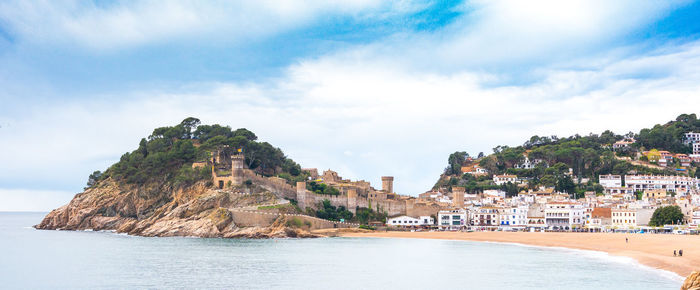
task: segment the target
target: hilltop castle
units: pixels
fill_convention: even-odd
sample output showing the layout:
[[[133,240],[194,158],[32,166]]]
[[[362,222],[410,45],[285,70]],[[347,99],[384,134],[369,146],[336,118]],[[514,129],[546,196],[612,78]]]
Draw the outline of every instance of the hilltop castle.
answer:
[[[241,185],[248,180],[270,191],[279,197],[297,200],[299,207],[303,209],[308,208],[316,209],[323,200],[329,200],[333,206],[343,206],[355,214],[356,208],[370,208],[377,211],[384,212],[391,216],[396,215],[426,215],[435,214],[439,209],[439,205],[419,201],[413,197],[396,194],[393,190],[393,176],[382,176],[382,189],[378,190],[372,187],[369,182],[363,180],[355,181],[344,179],[336,172],[329,169],[319,175],[316,168],[302,169],[308,173],[311,179],[316,182],[321,182],[338,190],[341,194],[335,195],[320,194],[312,192],[307,189],[307,181],[297,182],[296,187],[289,185],[286,180],[278,177],[265,177],[256,173],[246,165],[244,153],[228,153],[228,150],[213,150],[208,161],[193,163],[192,168],[200,168],[211,165],[213,183],[217,187],[222,189]]]

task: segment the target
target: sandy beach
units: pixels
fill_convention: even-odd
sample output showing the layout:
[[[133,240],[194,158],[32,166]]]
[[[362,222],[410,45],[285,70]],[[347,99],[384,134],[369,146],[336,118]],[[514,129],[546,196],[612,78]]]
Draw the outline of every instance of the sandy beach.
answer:
[[[345,237],[407,238],[438,239],[516,243],[539,246],[562,247],[575,249],[599,251],[606,252],[612,255],[630,257],[645,265],[673,272],[683,277],[687,276],[694,270],[700,270],[700,236],[674,235],[640,234],[583,233],[550,233],[494,232],[372,232],[370,233],[341,233]],[[673,257],[673,249],[683,249],[683,257]],[[629,242],[625,242],[625,238],[629,238]]]

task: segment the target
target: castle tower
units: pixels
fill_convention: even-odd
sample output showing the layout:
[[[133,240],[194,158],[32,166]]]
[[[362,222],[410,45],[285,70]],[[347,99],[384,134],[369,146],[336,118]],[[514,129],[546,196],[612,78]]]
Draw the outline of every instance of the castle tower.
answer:
[[[349,188],[347,191],[347,210],[348,210],[354,214],[356,214],[357,200],[357,190],[353,188]]]
[[[232,169],[244,169],[246,168],[245,159],[244,155],[242,153],[240,154],[233,155],[231,156],[232,162]]]
[[[464,201],[465,187],[454,187],[452,188],[453,198],[453,206],[457,208],[463,208],[464,206]]]
[[[300,208],[304,209],[307,207],[306,200],[306,190],[307,192],[306,186],[306,182],[302,181],[296,183],[296,197],[298,204]]]
[[[240,154],[232,155],[231,158],[231,180],[234,185],[239,185],[244,183],[245,179],[245,171],[247,168],[244,155],[241,152]]]
[[[382,182],[382,190],[386,192],[387,193],[393,193],[393,183],[394,177],[392,176],[383,176],[382,178],[381,176]]]

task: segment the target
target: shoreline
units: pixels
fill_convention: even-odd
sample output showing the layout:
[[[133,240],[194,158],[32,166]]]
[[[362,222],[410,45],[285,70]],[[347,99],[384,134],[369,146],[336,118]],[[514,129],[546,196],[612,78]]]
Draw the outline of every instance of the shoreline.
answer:
[[[700,237],[680,235],[621,234],[613,233],[551,233],[495,232],[374,232],[372,233],[338,233],[343,237],[398,238],[432,239],[498,243],[525,246],[556,248],[597,252],[614,257],[622,257],[629,258],[641,266],[672,273],[682,280],[689,275],[692,271],[700,269]],[[673,257],[673,249],[684,249],[684,257]],[[629,243],[625,243],[625,238],[629,238]]]
[[[589,250],[556,246],[545,246],[526,244],[515,242],[503,242],[481,241],[468,241],[470,242],[474,242],[498,244],[511,245],[515,246],[548,249],[553,249],[574,252],[584,252],[588,254],[594,254],[589,258],[597,258],[622,264],[626,263],[630,263],[640,268],[658,273],[659,275],[668,277],[673,280],[676,280],[682,283],[686,277],[672,271],[655,267],[642,263],[635,259],[629,256],[613,255],[607,252],[596,250]],[[597,257],[594,255],[601,255]]]

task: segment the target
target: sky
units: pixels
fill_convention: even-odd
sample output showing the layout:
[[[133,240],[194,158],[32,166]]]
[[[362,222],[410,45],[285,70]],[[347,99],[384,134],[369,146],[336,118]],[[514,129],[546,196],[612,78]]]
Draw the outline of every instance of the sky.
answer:
[[[175,125],[187,117],[197,117],[204,123],[249,129],[305,167],[334,170],[346,178],[366,180],[381,188],[380,176],[395,176],[395,191],[414,196],[429,189],[447,164],[448,154],[459,151],[491,153],[496,145],[518,146],[533,135],[582,135],[610,130],[622,134],[669,121],[681,113],[700,113],[700,3],[689,1],[366,1],[7,1],[0,3],[0,211],[47,211],[67,203],[85,184],[91,171],[106,169],[157,127]]]

